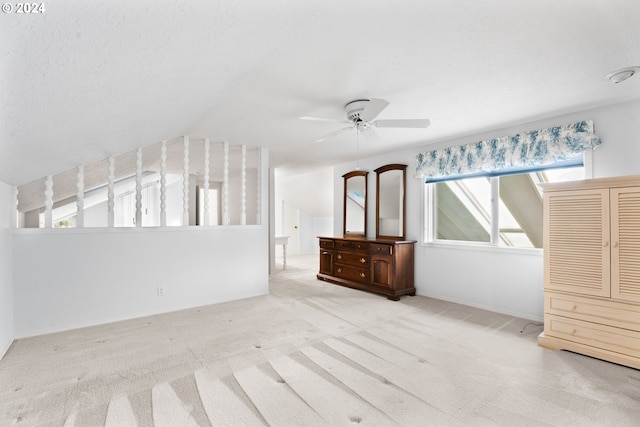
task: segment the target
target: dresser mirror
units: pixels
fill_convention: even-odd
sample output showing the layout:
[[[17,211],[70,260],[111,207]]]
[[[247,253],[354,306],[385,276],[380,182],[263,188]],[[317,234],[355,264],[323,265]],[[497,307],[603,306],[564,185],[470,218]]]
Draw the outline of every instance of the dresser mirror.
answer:
[[[367,178],[368,172],[362,171],[352,171],[343,175],[344,181],[343,220],[343,231],[344,237],[352,237],[365,238],[367,225]]]
[[[403,240],[405,237],[405,205],[406,171],[407,165],[399,164],[389,164],[376,169],[376,238],[381,239],[398,239]]]

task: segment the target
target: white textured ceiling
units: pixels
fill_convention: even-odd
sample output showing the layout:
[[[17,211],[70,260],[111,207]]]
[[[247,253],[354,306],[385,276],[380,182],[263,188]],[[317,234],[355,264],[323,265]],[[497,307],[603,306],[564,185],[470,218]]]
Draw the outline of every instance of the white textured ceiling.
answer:
[[[273,165],[287,167],[340,163],[356,157],[354,133],[319,145],[312,141],[339,128],[340,124],[298,120],[303,115],[343,118],[343,105],[352,99],[378,97],[392,103],[378,118],[430,118],[432,126],[424,130],[380,129],[381,143],[359,145],[359,157],[440,140],[561,113],[640,98],[640,77],[615,85],[602,79],[605,74],[619,68],[640,64],[640,3],[636,0],[585,0],[579,1],[537,0],[393,0],[258,0],[86,1],[57,0],[45,3],[46,11],[43,15],[0,14],[0,181],[18,185],[86,163],[185,134],[270,148]]]

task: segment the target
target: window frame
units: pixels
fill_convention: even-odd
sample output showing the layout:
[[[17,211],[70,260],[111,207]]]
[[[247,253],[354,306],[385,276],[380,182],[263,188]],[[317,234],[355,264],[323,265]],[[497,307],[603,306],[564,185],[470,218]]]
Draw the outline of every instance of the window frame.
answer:
[[[499,176],[491,176],[490,179],[492,195],[491,214],[491,225],[490,242],[435,239],[435,186],[438,182],[423,183],[422,200],[423,211],[421,216],[422,226],[421,246],[430,247],[456,248],[478,250],[484,250],[541,255],[543,248],[532,248],[503,246],[499,244],[499,221],[494,221],[493,218],[498,218],[499,202],[499,197],[492,197],[499,194]],[[588,179],[593,178],[593,150],[586,150],[583,155],[583,161],[584,179]]]

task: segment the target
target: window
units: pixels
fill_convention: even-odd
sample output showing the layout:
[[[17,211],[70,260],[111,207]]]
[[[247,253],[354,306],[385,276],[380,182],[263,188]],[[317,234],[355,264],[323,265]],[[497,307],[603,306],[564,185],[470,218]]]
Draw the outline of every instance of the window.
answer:
[[[428,212],[425,241],[453,241],[496,246],[522,248],[541,248],[543,228],[542,191],[538,184],[543,183],[583,179],[585,175],[585,166],[574,166],[562,168],[550,168],[528,173],[475,177],[431,183],[427,183],[426,211]]]
[[[542,194],[537,184],[585,178],[585,163],[590,164],[591,152],[602,143],[595,134],[593,120],[584,120],[577,122],[495,138],[457,146],[441,148],[416,154],[415,176],[426,178],[427,183],[425,241],[443,241],[447,240],[496,246],[541,248],[543,224]]]

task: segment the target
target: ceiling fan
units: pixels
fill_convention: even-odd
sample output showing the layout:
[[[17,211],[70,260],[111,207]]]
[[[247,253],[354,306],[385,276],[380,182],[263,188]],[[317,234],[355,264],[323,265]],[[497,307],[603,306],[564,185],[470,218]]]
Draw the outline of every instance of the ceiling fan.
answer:
[[[366,137],[378,138],[373,128],[375,127],[386,128],[427,128],[431,122],[427,119],[398,119],[374,120],[389,104],[387,100],[371,98],[373,99],[360,99],[349,102],[344,107],[348,120],[341,120],[319,117],[303,116],[299,119],[318,121],[346,123],[350,125],[317,139],[316,142],[322,142],[338,136],[355,128]]]

